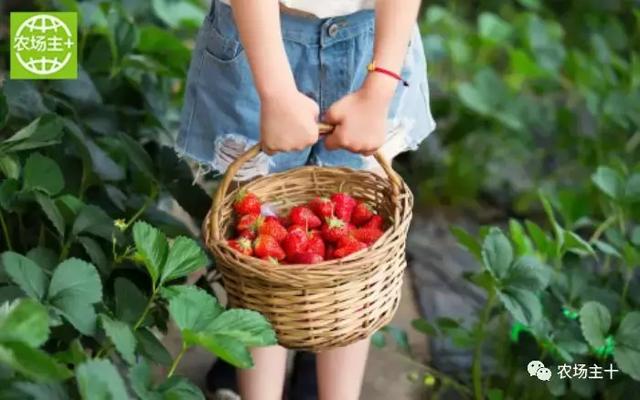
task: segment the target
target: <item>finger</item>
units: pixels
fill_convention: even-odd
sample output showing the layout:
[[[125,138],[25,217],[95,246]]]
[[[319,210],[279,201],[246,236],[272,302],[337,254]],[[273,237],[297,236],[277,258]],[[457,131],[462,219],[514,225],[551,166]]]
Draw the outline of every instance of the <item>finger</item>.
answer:
[[[329,150],[334,150],[338,149],[342,147],[341,139],[341,130],[342,132],[341,126],[338,125],[333,132],[324,139],[324,146]]]

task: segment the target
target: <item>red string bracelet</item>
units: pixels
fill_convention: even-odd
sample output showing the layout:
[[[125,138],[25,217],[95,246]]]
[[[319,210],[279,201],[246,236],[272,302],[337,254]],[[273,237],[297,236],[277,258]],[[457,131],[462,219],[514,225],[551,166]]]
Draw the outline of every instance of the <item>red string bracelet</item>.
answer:
[[[379,67],[376,66],[374,62],[371,62],[368,66],[367,68],[369,72],[378,72],[384,74],[393,78],[403,83],[404,87],[408,87],[409,85],[410,84],[399,75],[389,70]]]

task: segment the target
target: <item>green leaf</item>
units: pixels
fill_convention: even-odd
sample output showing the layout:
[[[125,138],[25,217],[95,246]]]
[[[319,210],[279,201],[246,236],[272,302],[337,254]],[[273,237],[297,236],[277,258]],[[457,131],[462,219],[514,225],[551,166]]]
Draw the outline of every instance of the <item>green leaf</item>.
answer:
[[[150,180],[155,181],[155,175],[153,167],[153,163],[149,155],[136,139],[135,141],[130,135],[122,133],[118,135],[120,140],[120,144],[127,155],[129,160]]]
[[[201,332],[197,333],[189,330],[183,332],[183,339],[188,343],[203,347],[220,358],[238,368],[251,368],[254,364],[250,353],[245,344],[232,337],[212,334],[205,332]]]
[[[0,92],[0,128],[4,127],[5,124],[8,118],[8,107],[5,94],[1,91]]]
[[[46,276],[40,267],[28,258],[14,252],[8,251],[1,254],[2,264],[7,274],[13,282],[17,284],[27,296],[40,300],[45,297],[48,280]]]
[[[166,262],[161,272],[160,281],[162,283],[186,276],[195,271],[206,266],[208,261],[206,256],[199,245],[194,240],[184,237],[177,237],[174,241],[169,251]]]
[[[529,238],[526,234],[523,227],[517,220],[511,219],[509,222],[509,227],[510,235],[511,239],[515,245],[516,249],[516,253],[519,255],[530,254],[533,250],[533,244]]]
[[[607,308],[598,302],[591,301],[585,303],[580,310],[580,325],[584,337],[591,346],[595,348],[599,348],[605,344],[605,339],[611,326],[611,316]]]
[[[98,242],[92,238],[87,236],[79,236],[76,240],[80,243],[91,260],[98,268],[101,271],[105,274],[108,273],[108,269],[109,267],[107,257],[102,248]]]
[[[62,262],[55,270],[51,279],[48,296],[50,304],[56,308],[82,333],[89,335],[94,332],[96,316],[92,304],[102,301],[102,284],[96,269],[93,265],[78,259],[72,258]]]
[[[50,249],[45,247],[38,246],[33,248],[27,252],[26,257],[35,262],[38,266],[47,271],[52,271],[56,266],[58,262],[58,255],[54,251]]]
[[[640,226],[635,226],[631,233],[631,237],[630,239],[633,244],[637,246],[640,246]]]
[[[72,230],[72,234],[76,236],[82,233],[89,233],[107,240],[111,241],[113,233],[113,220],[105,211],[98,207],[93,205],[86,205],[81,210],[73,224]]]
[[[627,180],[624,192],[624,199],[628,202],[635,203],[640,201],[640,173],[633,173]]]
[[[478,19],[478,29],[480,37],[488,41],[500,43],[508,40],[512,32],[512,28],[510,24],[495,14],[488,12],[482,12]]]
[[[513,261],[513,250],[510,242],[500,229],[492,227],[482,245],[482,259],[486,267],[497,280],[505,277],[511,264]]]
[[[20,400],[28,398],[30,400],[69,400],[70,398],[65,389],[60,383],[38,383],[23,381],[13,383],[12,388],[16,389],[21,392],[22,396],[29,396],[27,397],[20,397]]]
[[[500,300],[516,321],[528,326],[532,325],[542,316],[542,308],[538,298],[532,291],[515,288],[507,288],[498,292],[498,296]]]
[[[386,345],[386,338],[384,332],[380,330],[377,330],[371,337],[371,341],[373,345],[377,348],[381,349],[385,347]]]
[[[76,376],[78,389],[81,396],[84,400],[128,399],[129,398],[122,378],[114,366],[108,360],[102,359],[92,359],[80,365],[76,368]]]
[[[451,233],[455,236],[459,244],[473,255],[479,260],[482,260],[481,251],[481,246],[477,239],[470,234],[462,228],[454,225],[451,229]]]
[[[151,331],[144,327],[135,330],[135,335],[139,345],[140,352],[152,361],[165,366],[170,366],[173,360],[171,356],[163,345],[155,336]]]
[[[177,286],[173,289],[179,290],[177,294],[169,299],[169,313],[180,330],[189,330],[197,332],[204,330],[223,312],[223,308],[219,304],[216,299],[197,287],[191,286]]]
[[[114,288],[115,300],[115,315],[121,320],[132,324],[136,323],[144,311],[145,305],[149,302],[147,298],[134,283],[127,279],[122,277],[115,278]]]
[[[15,179],[15,180],[19,179],[21,170],[21,166],[18,158],[14,155],[8,154],[2,155],[0,152],[0,172],[8,178]]]
[[[581,256],[585,256],[589,255],[594,256],[596,255],[594,250],[590,244],[575,233],[570,231],[564,230],[564,241],[563,250],[571,252]]]
[[[4,140],[0,146],[0,148],[4,147],[11,151],[29,150],[41,147],[44,147],[59,143],[62,135],[62,125],[59,117],[53,114],[49,114],[36,119],[21,129],[8,139]]]
[[[411,324],[413,328],[422,333],[429,336],[437,336],[438,334],[437,330],[434,326],[424,319],[423,318],[420,318],[412,320]]]
[[[551,270],[548,266],[544,264],[534,256],[522,256],[514,263],[507,276],[503,281],[504,287],[521,289],[535,292],[544,290],[549,284],[551,276]]]
[[[640,332],[640,312],[636,311],[629,313],[624,317],[619,326],[615,336],[615,341],[614,358],[620,370],[627,374],[637,381],[640,381],[640,335],[637,333]]]
[[[593,242],[593,246],[595,247],[603,253],[610,256],[618,258],[622,258],[621,254],[616,248],[609,244],[605,242],[600,240],[597,240]]]
[[[18,201],[19,183],[17,180],[9,178],[4,180],[0,184],[0,205],[3,209],[8,210],[13,210],[15,205]]]
[[[158,394],[162,400],[205,400],[205,397],[201,390],[187,378],[179,376],[172,376],[158,386],[157,391]]]
[[[591,178],[593,183],[604,193],[615,200],[623,199],[624,191],[624,180],[621,174],[612,168],[601,166],[596,171]]]
[[[154,392],[152,387],[153,385],[151,374],[151,369],[146,359],[140,358],[137,364],[130,368],[129,373],[129,381],[131,382],[131,386],[136,395],[143,400],[163,400],[161,394]]]
[[[33,300],[29,299],[22,299],[11,305],[6,304],[0,308],[0,342],[9,341],[21,342],[31,347],[38,347],[45,343],[49,336],[49,324],[47,311],[45,307]]]
[[[88,355],[85,351],[81,342],[80,339],[74,339],[70,344],[67,350],[56,353],[55,356],[57,360],[65,364],[71,364],[76,366],[84,362],[88,359]]]
[[[546,215],[553,228],[554,233],[556,240],[558,248],[562,248],[564,244],[564,229],[560,225],[557,220],[551,203],[543,191],[539,191],[539,197]]]
[[[122,321],[114,320],[102,313],[100,317],[104,331],[124,360],[131,365],[135,364],[135,359],[136,339],[130,326]]]
[[[213,333],[217,335],[223,335],[232,337],[249,347],[273,345],[277,343],[275,334],[268,320],[262,315],[255,311],[243,309],[229,309],[217,316],[205,329],[207,333]]]
[[[55,161],[38,153],[32,153],[26,161],[24,169],[24,179],[23,186],[24,190],[38,190],[50,195],[54,195],[60,192],[64,187],[64,179],[61,169]]]
[[[54,201],[48,196],[44,194],[40,193],[35,194],[36,199],[42,210],[54,227],[63,239],[65,236],[65,222],[63,216]]]
[[[14,341],[12,342],[4,342],[0,343],[0,363],[6,364],[15,370],[34,380],[44,382],[64,380],[72,376],[71,372],[65,367],[60,364],[48,354],[38,349],[34,349],[23,343]]]
[[[203,9],[190,2],[177,2],[169,0],[152,0],[151,4],[154,12],[165,24],[174,29],[178,28],[186,24],[189,26],[194,26],[202,21],[205,16],[205,13]]]
[[[161,231],[144,222],[139,221],[134,224],[133,229],[133,236],[136,247],[137,256],[141,258],[154,284],[158,281],[160,274],[165,264],[168,252],[168,246],[167,239]]]
[[[157,390],[162,394],[162,400],[206,400],[201,390],[186,378],[178,376],[172,376],[160,385]]]

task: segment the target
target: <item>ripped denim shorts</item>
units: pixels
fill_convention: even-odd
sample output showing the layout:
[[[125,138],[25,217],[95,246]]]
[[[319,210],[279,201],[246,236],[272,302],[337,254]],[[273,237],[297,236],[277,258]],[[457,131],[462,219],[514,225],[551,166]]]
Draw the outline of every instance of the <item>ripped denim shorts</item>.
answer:
[[[189,70],[177,146],[178,153],[188,156],[207,168],[223,172],[236,157],[259,140],[260,106],[247,58],[240,41],[230,6],[214,0],[209,14],[200,29]],[[372,58],[374,38],[374,11],[367,10],[340,17],[321,19],[285,13],[281,15],[282,36],[298,90],[312,98],[319,104],[321,115],[337,100],[361,86],[368,72],[366,67]],[[416,25],[401,74],[410,84],[409,88],[399,84],[388,115],[388,139],[382,150],[389,159],[401,152],[413,149],[436,128],[430,110],[425,57],[421,38]],[[278,153],[272,156],[262,154],[247,165],[237,177],[240,180],[309,164],[365,169],[375,165],[372,157],[366,157],[343,150],[328,151],[321,140],[317,144],[299,152]]]

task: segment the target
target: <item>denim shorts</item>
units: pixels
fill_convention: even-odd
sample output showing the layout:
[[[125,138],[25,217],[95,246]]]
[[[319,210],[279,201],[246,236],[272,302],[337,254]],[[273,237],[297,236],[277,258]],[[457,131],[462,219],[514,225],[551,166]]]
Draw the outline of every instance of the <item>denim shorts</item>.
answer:
[[[259,140],[260,101],[252,79],[251,71],[236,28],[230,6],[215,0],[199,32],[188,74],[180,130],[176,146],[179,154],[185,155],[214,170],[224,172],[231,161]],[[288,58],[299,91],[314,99],[319,104],[321,114],[343,96],[358,89],[368,73],[367,66],[372,60],[374,37],[374,11],[364,10],[345,16],[322,19],[283,12],[281,16],[282,33]],[[420,35],[416,25],[401,74],[409,84],[408,88],[399,84],[388,113],[388,137],[382,151],[389,159],[401,152],[413,149],[434,130],[435,126],[430,110],[425,56]],[[284,170],[308,164],[346,167],[361,169],[373,166],[373,159],[343,150],[328,151],[321,141],[300,152],[279,153],[272,156],[261,154],[243,169],[240,179]]]

